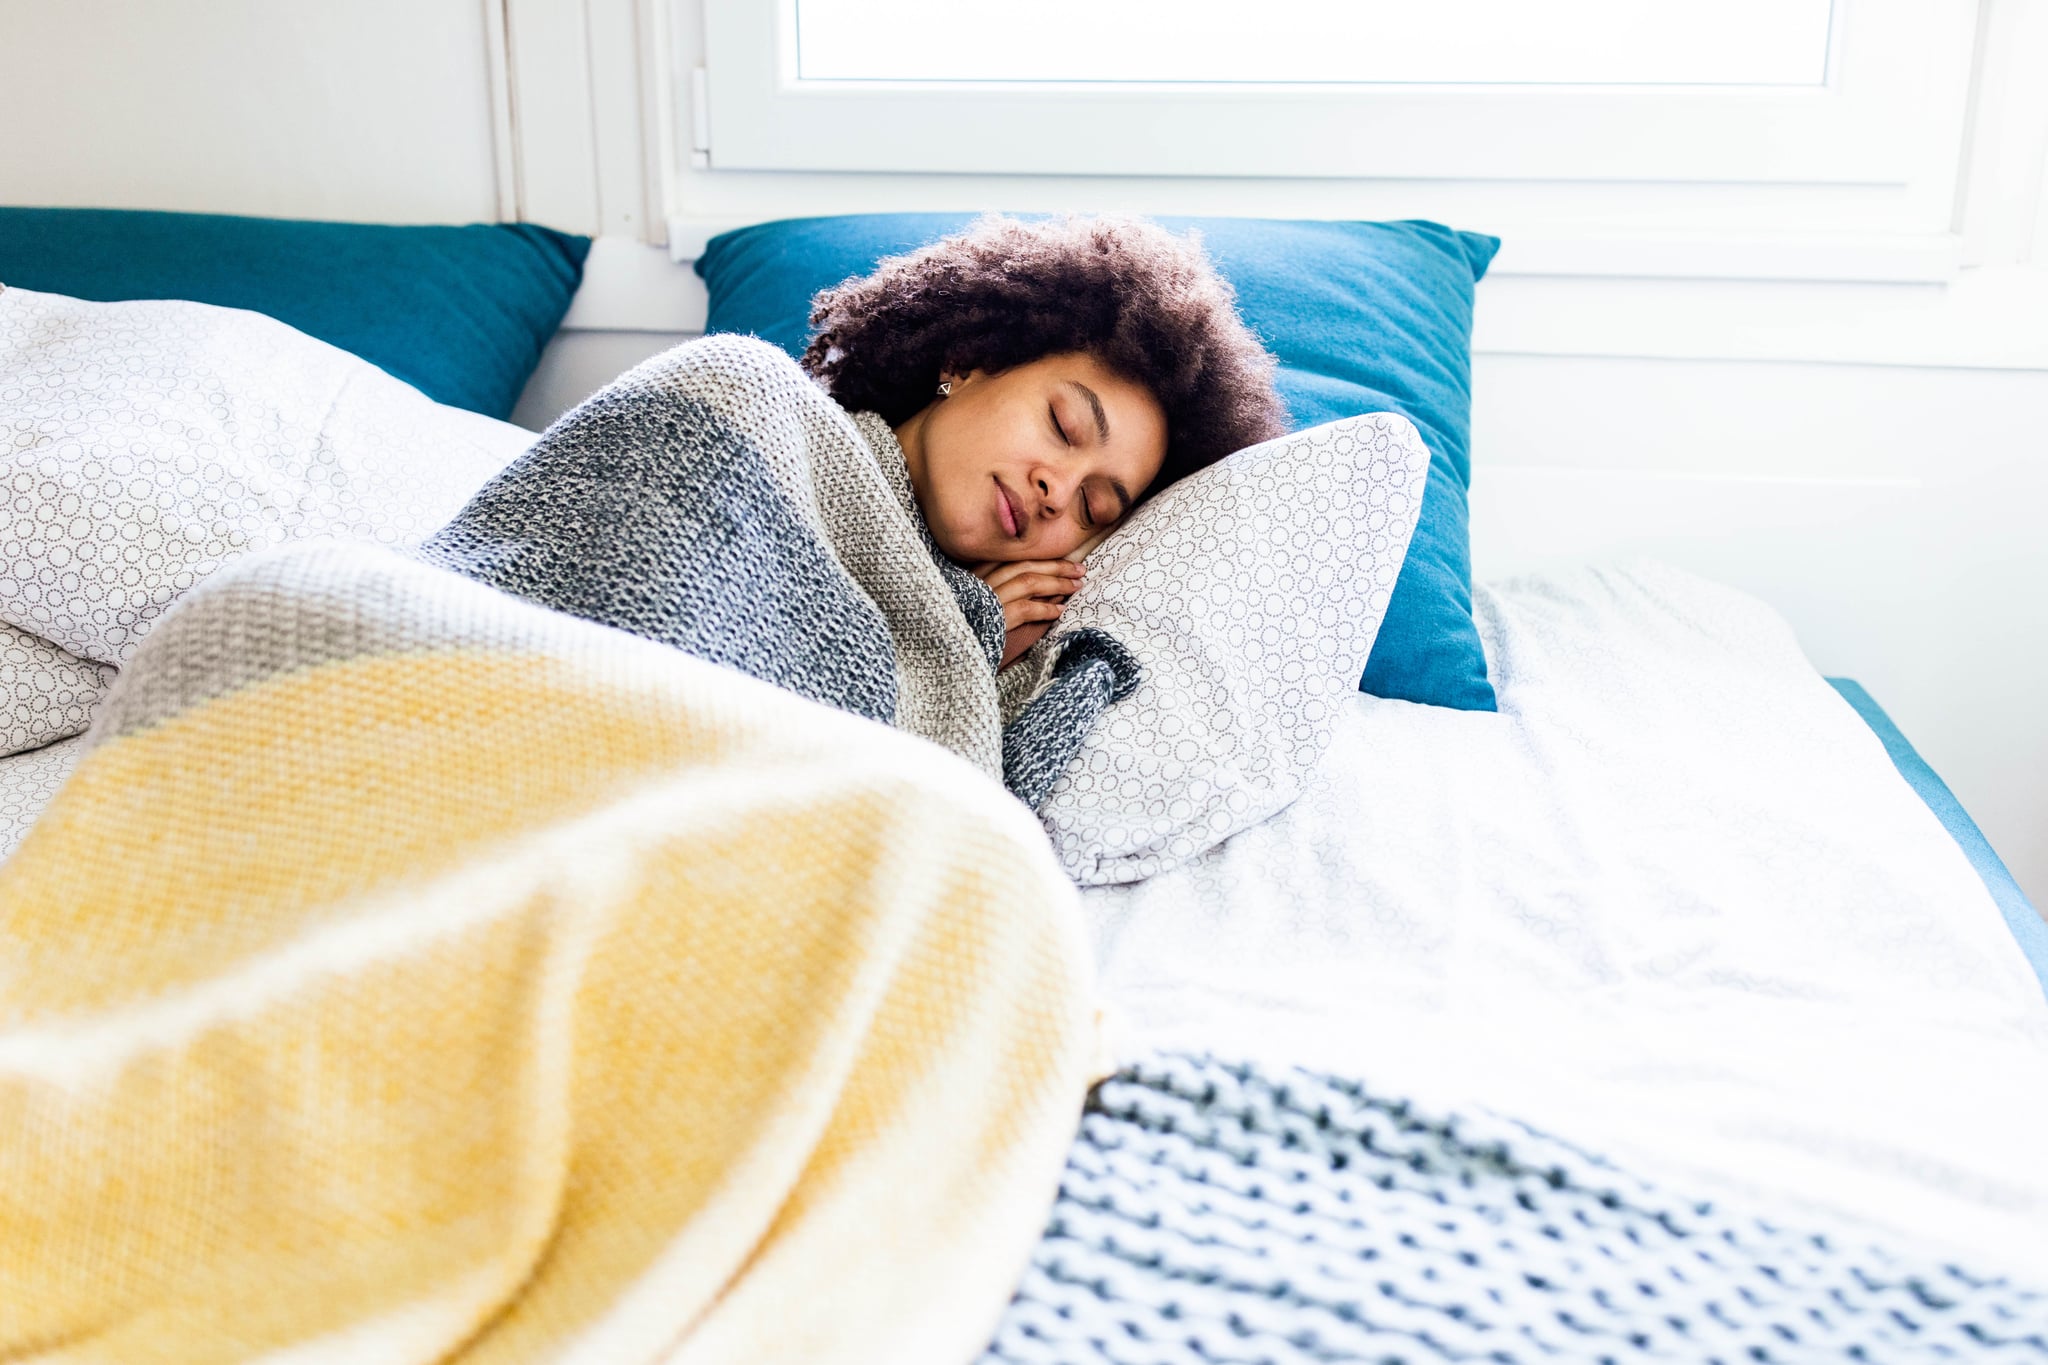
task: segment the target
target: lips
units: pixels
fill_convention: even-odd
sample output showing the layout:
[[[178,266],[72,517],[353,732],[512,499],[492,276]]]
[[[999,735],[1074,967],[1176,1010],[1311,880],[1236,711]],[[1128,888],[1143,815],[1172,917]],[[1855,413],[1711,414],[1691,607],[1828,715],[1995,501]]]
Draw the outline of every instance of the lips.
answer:
[[[1008,537],[1021,539],[1023,534],[1023,511],[1018,501],[1000,481],[992,475],[998,494],[997,507],[998,521]]]

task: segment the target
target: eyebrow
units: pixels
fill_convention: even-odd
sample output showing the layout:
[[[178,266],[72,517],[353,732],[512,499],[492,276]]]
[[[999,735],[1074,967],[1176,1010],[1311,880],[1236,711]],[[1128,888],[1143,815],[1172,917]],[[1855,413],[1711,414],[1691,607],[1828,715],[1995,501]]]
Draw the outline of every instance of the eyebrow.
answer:
[[[1085,398],[1091,408],[1099,440],[1106,444],[1109,438],[1109,429],[1103,405],[1097,394],[1079,380],[1071,380],[1066,381]]]

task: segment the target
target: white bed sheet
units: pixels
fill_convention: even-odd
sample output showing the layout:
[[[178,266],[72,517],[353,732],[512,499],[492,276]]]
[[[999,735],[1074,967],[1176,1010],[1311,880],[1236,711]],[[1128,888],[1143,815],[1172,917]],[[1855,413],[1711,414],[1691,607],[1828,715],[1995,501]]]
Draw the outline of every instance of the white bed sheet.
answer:
[[[1804,658],[1784,620],[1754,599],[1663,566],[1641,564],[1536,576],[1479,590],[1476,608],[1502,710],[1490,716],[1358,696],[1306,797],[1195,862],[1137,884],[1083,893],[1098,939],[1102,989],[1125,1054],[1163,1045],[1326,1068],[1449,1105],[1480,1103],[1652,1172],[1685,1178],[1781,1212],[1901,1233],[1918,1247],[2048,1286],[2048,1001],[1974,870],[1868,729]]]

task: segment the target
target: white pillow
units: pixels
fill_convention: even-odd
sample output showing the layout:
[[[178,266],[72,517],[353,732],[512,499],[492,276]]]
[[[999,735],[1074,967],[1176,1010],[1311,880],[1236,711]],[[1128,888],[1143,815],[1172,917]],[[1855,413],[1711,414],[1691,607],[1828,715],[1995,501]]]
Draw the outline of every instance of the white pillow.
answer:
[[[84,731],[115,670],[81,659],[50,643],[0,621],[0,757],[35,749]]]
[[[80,759],[81,741],[75,738],[47,745],[31,752],[0,758],[0,861],[12,855]]]
[[[1038,810],[1066,871],[1082,886],[1136,881],[1189,859],[1290,804],[1327,746],[1338,706],[1358,685],[1415,527],[1428,470],[1428,453],[1412,422],[1393,413],[1348,418],[1251,447],[1182,480],[1147,502],[1087,560],[1087,576],[1044,641],[1014,667],[1037,669],[1039,687],[1062,638],[1082,629],[1099,628],[1129,648],[1144,672],[1137,688],[1105,711]],[[1014,710],[1027,690],[1006,677],[1004,692]]]
[[[412,545],[449,519],[477,488],[531,443],[534,435],[516,426],[438,404],[368,362],[257,313],[182,301],[93,302],[9,287],[0,293],[0,620],[95,664],[121,665],[171,601],[229,559],[264,545],[321,535]]]

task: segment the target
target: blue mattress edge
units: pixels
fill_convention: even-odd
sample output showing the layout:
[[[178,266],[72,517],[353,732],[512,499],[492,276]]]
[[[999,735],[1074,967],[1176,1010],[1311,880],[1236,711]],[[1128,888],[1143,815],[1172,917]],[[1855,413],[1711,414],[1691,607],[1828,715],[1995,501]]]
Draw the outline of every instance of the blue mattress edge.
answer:
[[[1852,679],[1830,677],[1826,680],[1880,739],[1898,771],[1956,841],[1984,883],[2044,989],[2048,994],[2048,922],[2042,919],[1969,814],[1934,770],[1918,753],[1868,691]]]

